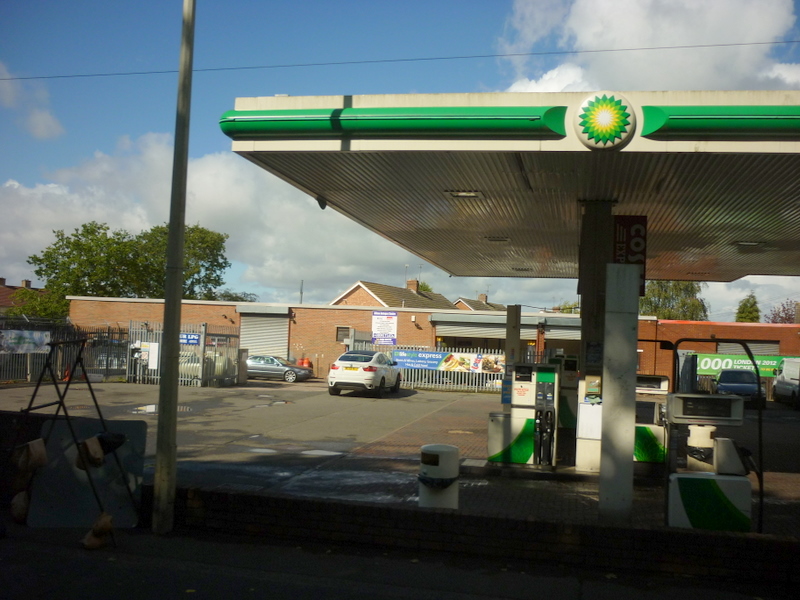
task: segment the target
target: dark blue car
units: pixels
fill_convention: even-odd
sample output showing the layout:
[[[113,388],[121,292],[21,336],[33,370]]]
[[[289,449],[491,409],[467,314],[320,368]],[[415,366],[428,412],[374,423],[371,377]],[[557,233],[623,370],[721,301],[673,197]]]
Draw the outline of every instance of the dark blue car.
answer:
[[[754,371],[741,369],[723,369],[719,374],[715,380],[717,394],[730,394],[742,396],[745,400],[745,406],[750,405],[757,406],[759,398],[759,386],[758,379]],[[760,390],[761,408],[765,408],[765,391],[762,385]]]

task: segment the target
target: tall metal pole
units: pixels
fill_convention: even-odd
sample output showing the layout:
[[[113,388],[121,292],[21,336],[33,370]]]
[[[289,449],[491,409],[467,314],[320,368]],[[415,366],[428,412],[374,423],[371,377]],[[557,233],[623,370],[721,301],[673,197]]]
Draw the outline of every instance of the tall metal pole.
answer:
[[[182,299],[185,215],[193,53],[195,0],[184,0],[174,150],[165,291],[164,326],[161,348],[160,371],[160,382],[152,528],[155,534],[164,534],[173,530],[177,453],[176,443],[178,390],[179,376],[178,371],[180,346],[181,304]]]

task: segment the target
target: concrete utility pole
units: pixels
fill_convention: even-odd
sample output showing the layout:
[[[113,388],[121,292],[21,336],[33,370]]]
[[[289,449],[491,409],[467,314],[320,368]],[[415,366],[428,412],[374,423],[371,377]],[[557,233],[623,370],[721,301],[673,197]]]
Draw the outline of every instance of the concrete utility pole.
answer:
[[[154,486],[153,533],[164,534],[173,530],[177,453],[176,442],[181,313],[184,259],[184,240],[188,153],[193,55],[195,0],[184,0],[175,135],[165,291],[164,326],[161,348],[160,371],[159,411],[157,431],[156,464]]]

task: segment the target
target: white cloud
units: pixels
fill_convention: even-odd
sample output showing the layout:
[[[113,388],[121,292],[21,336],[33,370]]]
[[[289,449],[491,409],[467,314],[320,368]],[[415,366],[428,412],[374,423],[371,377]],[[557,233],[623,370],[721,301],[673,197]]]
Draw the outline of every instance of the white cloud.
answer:
[[[30,83],[25,85],[18,80],[11,79],[15,76],[8,70],[4,63],[0,62],[0,106],[20,114],[22,118],[21,122],[28,133],[38,139],[48,139],[58,137],[64,133],[64,128],[49,107],[49,95],[45,87],[37,83]]]
[[[47,139],[57,137],[64,133],[64,128],[51,112],[45,109],[31,109],[28,113],[26,122],[28,131],[37,139]]]
[[[21,90],[18,82],[13,80],[9,80],[12,76],[5,65],[0,61],[0,106],[7,108],[11,108],[17,105]]]
[[[590,91],[598,87],[586,81],[584,70],[578,65],[567,63],[555,68],[542,75],[538,80],[531,80],[525,77],[516,80],[506,91],[511,92],[551,92],[574,91]]]
[[[763,78],[765,79],[778,81],[781,88],[786,88],[797,89],[800,85],[800,64],[775,64],[768,72],[764,73]]]
[[[226,285],[234,290],[254,292],[267,302],[298,302],[300,284],[303,280],[305,303],[327,303],[360,279],[403,287],[406,278],[420,277],[451,300],[487,293],[493,302],[547,306],[577,299],[574,280],[545,280],[447,277],[443,272],[329,208],[323,211],[310,197],[232,153],[225,152],[189,160],[186,222],[229,234],[226,255],[235,264]],[[134,233],[168,221],[171,183],[172,143],[169,135],[149,134],[134,140],[122,137],[113,156],[99,152],[81,164],[52,174],[53,183],[26,187],[12,180],[0,187],[0,206],[4,206],[4,216],[16,226],[0,230],[0,256],[8,281],[35,279],[25,258],[43,250],[54,241],[53,230],[61,229],[69,233],[91,219]]]
[[[770,45],[725,45],[778,41],[791,31],[796,19],[792,0],[579,0],[558,3],[557,14],[566,14],[566,18],[554,25],[548,20],[544,28],[550,36],[559,36],[565,49],[582,52],[567,59],[583,69],[582,79],[596,84],[594,89],[645,90],[753,89],[796,86],[796,65],[777,65],[770,55]],[[516,0],[511,25],[507,29],[508,37],[499,45],[521,52],[535,51],[542,38],[543,24],[535,19],[538,3],[531,0]],[[511,59],[518,73],[516,87],[520,80],[537,80],[537,73],[520,68],[520,59]],[[605,52],[598,51],[699,45],[719,47]]]

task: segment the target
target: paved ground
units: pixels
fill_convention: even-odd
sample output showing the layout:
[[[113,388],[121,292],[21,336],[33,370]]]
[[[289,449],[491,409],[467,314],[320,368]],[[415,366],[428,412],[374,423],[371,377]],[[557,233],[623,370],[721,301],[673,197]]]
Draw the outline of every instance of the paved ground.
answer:
[[[178,484],[270,494],[274,493],[393,504],[416,503],[420,447],[431,442],[458,446],[462,462],[460,509],[477,513],[591,524],[597,522],[598,484],[596,476],[576,474],[573,468],[561,466],[554,475],[522,467],[497,467],[486,463],[488,413],[498,410],[498,395],[402,390],[396,397],[380,400],[352,393],[329,397],[321,381],[289,385],[281,382],[251,380],[247,386],[232,388],[181,388],[179,397],[178,450]],[[793,455],[793,472],[765,472],[763,533],[800,537],[800,452],[780,440],[772,440],[779,452]],[[139,419],[148,423],[145,481],[153,477],[158,387],[126,384],[97,384],[92,388],[106,419]],[[645,465],[638,465],[631,526],[657,528],[664,524],[663,475],[648,473]],[[799,414],[775,404],[765,412],[765,437],[775,438],[774,430],[796,443],[800,427]],[[96,412],[86,384],[74,385],[64,400],[72,416],[94,416]],[[30,404],[32,387],[0,388],[0,410],[17,410]],[[53,388],[41,388],[33,405],[38,405],[56,398]],[[754,429],[754,412],[738,433],[748,440]],[[755,475],[751,475],[755,500],[758,496]],[[758,513],[755,505],[753,519],[755,528]]]
[[[427,442],[457,445],[463,462],[459,493],[461,511],[581,523],[597,522],[598,480],[561,467],[555,475],[517,467],[502,468],[485,465],[487,416],[499,406],[497,395],[403,391],[394,399],[378,400],[349,394],[330,398],[320,381],[292,385],[252,381],[247,387],[220,389],[184,388],[179,395],[179,484],[246,491],[256,494],[282,494],[398,504],[416,503],[419,448]],[[252,546],[241,541],[155,536],[144,530],[120,530],[117,547],[90,554],[77,547],[84,530],[27,528],[9,523],[6,538],[0,542],[0,598],[159,597],[384,598],[615,598],[792,598],[781,588],[735,589],[684,578],[647,578],[574,569],[566,571],[478,561],[445,562],[439,557],[388,553],[376,556],[333,547]],[[136,419],[148,422],[147,456],[154,454],[157,387],[98,383],[94,390],[106,419]],[[766,472],[764,533],[800,536],[800,467],[794,472]],[[663,479],[643,476],[636,479],[632,527],[663,528]],[[72,388],[65,400],[71,415],[92,417],[95,411],[86,385]],[[28,405],[32,388],[0,387],[0,410],[17,410]],[[773,406],[764,414],[769,427],[796,427],[795,414]],[[41,390],[37,403],[54,399],[52,390]],[[153,458],[149,458],[144,476],[153,477]]]

